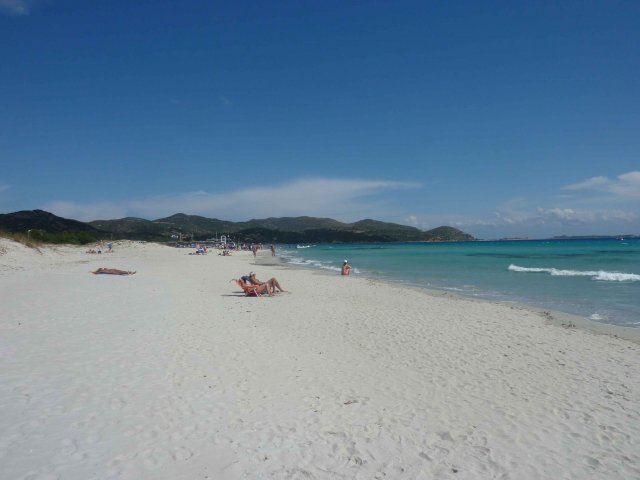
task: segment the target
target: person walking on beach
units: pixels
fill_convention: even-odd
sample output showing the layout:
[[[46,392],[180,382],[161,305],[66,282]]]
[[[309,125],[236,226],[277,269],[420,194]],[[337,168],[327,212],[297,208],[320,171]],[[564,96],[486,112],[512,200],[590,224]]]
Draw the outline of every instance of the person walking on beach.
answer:
[[[348,276],[349,275],[351,270],[351,266],[349,265],[347,260],[345,259],[341,268],[341,275],[346,276]]]
[[[271,244],[271,248],[270,246],[272,256],[275,256],[276,252],[276,248],[274,244]]]

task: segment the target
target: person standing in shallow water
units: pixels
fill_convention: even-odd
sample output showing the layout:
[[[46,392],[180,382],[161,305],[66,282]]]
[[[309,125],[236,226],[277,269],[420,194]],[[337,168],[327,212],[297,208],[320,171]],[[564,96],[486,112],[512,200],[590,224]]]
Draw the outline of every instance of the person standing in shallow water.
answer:
[[[347,260],[345,259],[343,264],[341,268],[341,275],[346,276],[344,275],[348,276],[349,275],[351,270],[351,266],[349,265]]]
[[[276,252],[276,248],[274,244],[271,244],[271,252],[272,256],[275,256]]]

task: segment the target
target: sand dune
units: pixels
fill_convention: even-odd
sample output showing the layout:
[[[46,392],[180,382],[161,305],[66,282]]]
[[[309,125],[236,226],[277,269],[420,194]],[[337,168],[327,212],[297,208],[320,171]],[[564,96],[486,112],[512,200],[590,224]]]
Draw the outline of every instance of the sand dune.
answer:
[[[111,254],[89,255],[84,248],[66,247],[37,251],[2,239],[0,243],[0,405],[0,478],[5,479],[432,479],[640,479],[640,346],[628,340],[550,324],[543,315],[520,307],[483,302],[380,283],[357,277],[344,278],[311,271],[256,264],[251,254],[189,256],[187,251],[152,244],[118,243]],[[254,270],[260,278],[276,276],[288,292],[271,297],[247,298],[229,280]],[[138,271],[134,276],[96,276],[88,273],[99,266]]]

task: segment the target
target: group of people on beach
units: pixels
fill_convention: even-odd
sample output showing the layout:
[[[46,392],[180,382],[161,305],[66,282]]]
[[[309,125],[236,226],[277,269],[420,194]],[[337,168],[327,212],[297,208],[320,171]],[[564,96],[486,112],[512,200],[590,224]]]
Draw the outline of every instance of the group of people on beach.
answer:
[[[96,247],[96,249],[92,248],[90,248],[84,253],[93,254],[102,254],[102,250],[101,247]],[[113,252],[112,247],[113,247],[112,243],[108,243],[107,245],[107,249],[106,253],[111,253]]]
[[[276,293],[284,291],[279,282],[274,276],[265,281],[258,280],[254,272],[250,272],[250,274],[240,277],[240,282],[248,286],[255,287],[255,292],[261,295],[266,294],[270,296]],[[136,273],[135,271],[131,271],[102,267],[90,273],[97,274],[126,275],[131,275]],[[341,275],[346,276],[350,275],[351,267],[346,259],[345,259],[341,268]],[[275,254],[275,248],[272,247],[272,253]],[[221,253],[225,254],[226,252]]]
[[[249,274],[240,277],[240,282],[247,286],[257,287],[255,289],[256,293],[262,295],[266,294],[270,296],[278,292],[284,292],[277,279],[273,277],[266,281],[259,280],[254,272],[250,272]],[[341,268],[341,275],[348,276],[351,270],[351,267],[346,259],[345,259]]]

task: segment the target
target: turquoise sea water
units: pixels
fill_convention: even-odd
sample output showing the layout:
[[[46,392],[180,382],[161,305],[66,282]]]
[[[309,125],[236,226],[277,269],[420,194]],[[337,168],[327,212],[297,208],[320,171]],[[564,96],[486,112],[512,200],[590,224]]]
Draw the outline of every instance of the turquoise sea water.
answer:
[[[511,301],[574,314],[599,322],[640,328],[640,240],[593,239],[589,240],[549,240],[449,243],[371,244],[314,245],[302,249],[294,245],[281,247],[280,254],[284,261],[292,264],[338,272],[343,260],[348,259],[354,270],[354,274],[422,287],[454,291],[463,295],[503,301]]]

